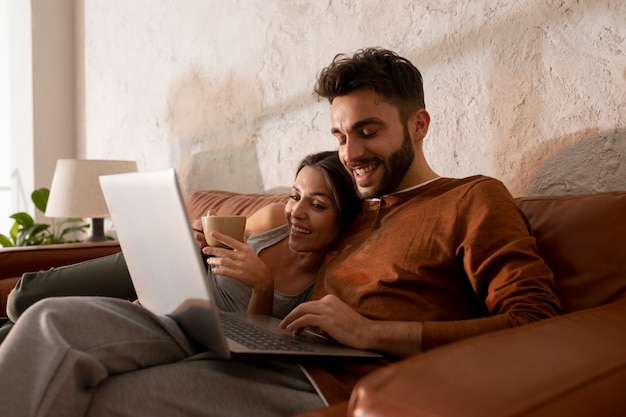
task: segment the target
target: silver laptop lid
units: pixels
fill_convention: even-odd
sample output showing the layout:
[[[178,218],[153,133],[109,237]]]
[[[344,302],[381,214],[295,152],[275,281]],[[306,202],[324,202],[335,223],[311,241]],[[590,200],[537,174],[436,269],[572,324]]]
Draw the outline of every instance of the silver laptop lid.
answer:
[[[207,280],[206,269],[193,235],[174,169],[102,176],[100,180],[103,191],[138,298],[143,306],[156,314],[172,316],[185,332],[220,356],[228,357],[229,353],[219,323],[219,316]]]

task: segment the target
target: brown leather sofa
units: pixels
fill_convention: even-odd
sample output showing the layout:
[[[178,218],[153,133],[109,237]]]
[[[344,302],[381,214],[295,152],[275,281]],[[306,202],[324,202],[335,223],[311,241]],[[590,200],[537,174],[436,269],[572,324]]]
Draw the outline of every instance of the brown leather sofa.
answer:
[[[438,417],[459,416],[626,416],[626,398],[623,394],[626,384],[626,218],[626,192],[610,192],[601,194],[517,198],[518,205],[527,216],[541,254],[554,272],[557,291],[563,306],[563,315],[537,323],[467,339],[408,358],[376,372],[361,380],[352,392],[350,402],[312,411],[301,416],[420,416]],[[62,245],[58,248],[24,248],[0,250],[0,288],[3,304],[7,287],[11,289],[21,272],[70,263],[120,250],[114,241],[104,244]],[[230,193],[221,191],[201,191],[189,197],[187,208],[191,218],[197,218],[213,207],[220,214],[249,214],[269,202],[285,200],[286,195],[258,195]]]

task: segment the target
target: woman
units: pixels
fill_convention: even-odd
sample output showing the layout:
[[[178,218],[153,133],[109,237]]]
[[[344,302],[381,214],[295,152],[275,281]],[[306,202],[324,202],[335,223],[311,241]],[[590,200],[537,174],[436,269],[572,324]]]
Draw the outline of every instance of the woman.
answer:
[[[205,246],[202,251],[209,256],[208,261],[211,271],[215,276],[214,283],[218,305],[229,311],[246,311],[256,314],[269,314],[282,318],[301,302],[309,299],[318,270],[329,249],[344,228],[351,223],[360,208],[360,201],[356,195],[352,180],[340,162],[336,152],[323,152],[308,156],[300,163],[288,202],[284,205],[276,204],[266,207],[267,214],[256,218],[273,218],[277,224],[273,224],[270,230],[252,236],[244,243],[214,231],[211,236],[235,250]],[[248,228],[254,229],[256,225],[249,222]],[[275,212],[284,210],[284,215],[280,216]]]
[[[252,313],[267,313],[282,318],[296,305],[309,298],[317,271],[326,253],[341,231],[350,224],[359,210],[361,202],[356,195],[352,181],[340,162],[336,150],[307,155],[300,163],[290,197],[286,204],[273,204],[257,211],[248,218],[246,228],[247,242],[243,243],[216,233],[215,237],[236,250],[203,247],[203,252],[209,256],[208,261],[214,279],[210,280],[214,288],[219,306],[228,311],[248,311]],[[96,295],[134,300],[136,296],[122,253],[59,268],[24,274],[7,299],[7,314],[14,323],[25,310],[40,299],[53,296]],[[207,245],[199,221],[194,221],[195,238],[202,244]],[[12,323],[3,325],[0,340],[4,339]]]

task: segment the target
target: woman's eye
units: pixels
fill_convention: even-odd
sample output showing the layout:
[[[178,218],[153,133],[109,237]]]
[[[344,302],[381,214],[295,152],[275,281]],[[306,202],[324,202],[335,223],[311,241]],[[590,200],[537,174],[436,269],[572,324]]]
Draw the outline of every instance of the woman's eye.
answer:
[[[299,201],[299,196],[293,195],[292,194],[289,198],[292,200],[297,201]]]
[[[314,208],[319,210],[323,210],[327,208],[327,204],[316,202],[312,202],[311,205]]]

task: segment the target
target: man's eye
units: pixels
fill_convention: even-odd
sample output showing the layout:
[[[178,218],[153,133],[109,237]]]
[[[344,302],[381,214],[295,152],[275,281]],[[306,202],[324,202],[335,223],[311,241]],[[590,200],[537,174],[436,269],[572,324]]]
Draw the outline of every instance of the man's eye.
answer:
[[[361,132],[361,135],[366,138],[369,138],[375,136],[377,132],[375,131],[373,131],[365,130]]]
[[[346,142],[346,137],[344,136],[340,136],[342,137],[337,137],[338,142],[340,146],[345,144]]]

